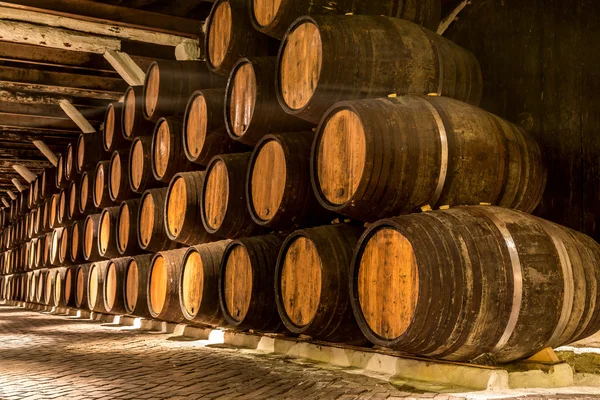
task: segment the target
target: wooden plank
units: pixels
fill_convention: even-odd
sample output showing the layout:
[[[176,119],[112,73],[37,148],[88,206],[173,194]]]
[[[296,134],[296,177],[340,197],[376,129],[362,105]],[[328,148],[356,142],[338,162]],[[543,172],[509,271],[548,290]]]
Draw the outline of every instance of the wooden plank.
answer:
[[[65,96],[115,101],[119,99],[122,94],[118,92],[106,91],[100,90],[84,89],[69,87],[39,84],[34,84],[17,82],[4,80],[0,80],[0,91],[19,92],[32,92],[53,94],[59,96]]]
[[[68,130],[75,131],[78,127],[75,123],[68,118],[63,118],[33,115],[9,113],[0,112],[0,121],[4,124],[12,126],[16,126],[51,129]]]
[[[145,74],[141,69],[131,58],[127,53],[120,52],[112,50],[109,50],[104,53],[104,57],[130,86],[140,86],[144,84],[145,78]]]
[[[66,117],[57,102],[56,104],[34,104],[28,103],[22,104],[15,102],[8,102],[2,101],[2,92],[0,92],[0,113],[18,114],[58,118],[65,119]]]
[[[16,187],[19,192],[21,192],[26,189],[26,186],[21,183],[18,178],[12,178],[11,181],[15,187]]]
[[[96,132],[95,128],[86,119],[73,105],[66,101],[61,101],[60,104],[61,107],[65,112],[80,129],[84,133],[92,133]]]
[[[58,105],[60,100],[66,100],[78,107],[83,107],[88,108],[93,107],[94,109],[99,108],[105,109],[110,101],[101,99],[75,97],[62,95],[32,93],[13,89],[9,90],[4,89],[0,89],[0,102],[7,103],[18,103],[22,105],[26,104],[37,105],[51,105],[56,109],[60,109]]]
[[[6,190],[6,192],[11,199],[14,200],[17,198],[16,194],[10,190]]]
[[[58,158],[54,153],[43,141],[39,140],[35,140],[31,142],[39,149],[39,151],[55,166],[59,165],[58,164]]]
[[[1,198],[2,202],[7,209],[8,207],[9,209],[10,205],[6,198],[3,197]]]
[[[13,164],[12,166],[16,172],[20,175],[29,183],[30,183],[36,178],[36,174],[35,174],[29,170],[28,166],[26,164],[30,161],[28,160],[19,160],[19,164]],[[0,163],[1,165],[1,160]]]
[[[14,163],[18,163],[24,160],[36,161],[38,162],[47,160],[35,147],[28,149],[10,149],[4,148],[0,145],[0,159],[8,160],[12,159]]]

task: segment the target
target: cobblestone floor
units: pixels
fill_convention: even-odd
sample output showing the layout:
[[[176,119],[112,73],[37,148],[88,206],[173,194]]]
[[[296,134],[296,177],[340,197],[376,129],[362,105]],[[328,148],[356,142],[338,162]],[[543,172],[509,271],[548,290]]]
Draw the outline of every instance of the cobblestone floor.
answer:
[[[340,399],[459,398],[444,394],[424,392],[408,386],[397,387],[378,379],[347,373],[335,367],[277,355],[257,353],[239,349],[217,347],[167,334],[114,327],[94,321],[52,315],[9,306],[0,306],[0,399],[231,399]],[[550,396],[557,399],[572,396]]]

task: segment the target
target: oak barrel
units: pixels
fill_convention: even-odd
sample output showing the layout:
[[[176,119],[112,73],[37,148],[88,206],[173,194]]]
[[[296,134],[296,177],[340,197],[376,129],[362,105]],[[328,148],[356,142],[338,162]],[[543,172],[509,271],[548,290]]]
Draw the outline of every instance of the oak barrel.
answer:
[[[75,271],[75,294],[74,303],[77,308],[82,309],[89,309],[89,305],[87,297],[88,288],[89,272],[91,264],[81,264],[76,267]]]
[[[129,182],[129,152],[123,150],[113,152],[110,162],[109,169],[109,193],[110,199],[114,202],[120,202],[137,196],[130,187]]]
[[[78,221],[74,221],[68,234],[70,237],[69,254],[69,258],[71,262],[75,264],[80,263],[85,261],[83,250],[85,240],[84,235],[84,220],[80,220]]]
[[[284,237],[276,234],[261,236],[251,237],[234,240],[228,244],[223,257],[219,279],[219,303],[224,316],[227,322],[238,329],[251,329],[268,332],[280,330],[282,325],[278,314],[274,296],[274,275],[277,257],[283,242]]]
[[[69,224],[64,227],[60,236],[58,247],[58,256],[59,264],[64,266],[72,264],[71,260],[70,255],[72,240],[73,228],[73,224]]]
[[[188,248],[182,260],[182,269],[178,289],[181,312],[186,319],[191,321],[214,326],[223,326],[225,321],[220,308],[218,289],[218,283],[221,262],[227,245],[231,242],[229,239],[216,242],[198,245]]]
[[[350,284],[352,306],[358,322],[366,337],[376,344],[412,354],[454,361],[469,361],[484,356],[500,362],[507,362],[530,356],[546,347],[556,347],[579,340],[596,332],[600,327],[600,314],[598,310],[600,245],[585,235],[521,212],[492,206],[471,206],[384,219],[372,224],[361,238],[354,254]]]
[[[51,306],[55,306],[54,301],[54,291],[55,281],[56,269],[49,269],[45,275],[44,292],[43,290],[44,295],[43,304]],[[19,295],[17,293],[17,298]]]
[[[123,288],[123,292],[124,306],[126,313],[146,318],[151,318],[148,308],[147,293],[147,284],[149,276],[150,266],[155,254],[147,254],[130,257],[126,267]]]
[[[48,199],[52,197],[58,191],[56,185],[56,167],[48,167],[43,169],[41,173],[41,194],[44,199]]]
[[[36,286],[37,291],[35,296],[36,300],[37,303],[41,304],[44,302],[45,298],[45,288],[46,278],[48,271],[49,270],[44,269],[39,271],[37,287]]]
[[[277,57],[255,57],[253,58],[241,58],[235,64],[229,76],[226,89],[224,111],[226,129],[231,138],[253,147],[265,134],[274,133],[311,130],[315,125],[287,113],[278,104],[274,77],[276,73]]]
[[[106,274],[104,278],[104,296],[103,294],[104,306],[106,312],[114,314],[121,314],[125,313],[124,299],[123,294],[123,288],[125,280],[125,274],[127,265],[130,260],[129,256],[110,260],[106,269]]]
[[[71,221],[82,218],[82,214],[79,207],[80,201],[79,197],[81,193],[80,192],[80,182],[76,180],[70,182],[67,190],[68,196],[67,218]]]
[[[104,305],[104,299],[105,291],[104,293],[106,272],[108,267],[109,261],[93,262],[89,268],[87,288],[87,300],[89,308],[92,311],[103,313],[107,312]]]
[[[75,147],[71,142],[67,146],[65,161],[64,166],[64,171],[65,179],[69,181],[73,180],[81,172],[78,172],[75,158]]]
[[[62,235],[65,228],[63,227],[58,227],[53,230],[51,236],[50,259],[50,264],[56,266],[60,265],[59,253],[60,255],[60,247]]]
[[[131,148],[129,155],[129,166],[128,171],[130,188],[134,193],[142,194],[145,190],[154,188],[165,185],[164,183],[155,180],[152,173],[152,142],[153,140],[151,136],[139,136],[134,139]]]
[[[545,185],[546,173],[537,143],[521,128],[476,107],[448,98],[421,96],[398,97],[342,102],[330,109],[319,126],[312,150],[311,172],[314,191],[321,204],[328,209],[365,221],[412,212],[422,206],[463,205],[485,203],[496,204],[529,212],[539,203]]]
[[[56,302],[58,303],[58,306],[65,307],[74,305],[75,301],[75,267],[67,267],[65,268],[59,268],[60,287],[61,287],[59,294],[55,291]]]
[[[405,20],[380,16],[318,16],[299,17],[289,28],[281,46],[278,59],[276,84],[279,103],[285,111],[306,120],[317,123],[328,108],[339,101],[386,96],[393,93],[398,95],[434,93],[478,105],[482,91],[482,78],[480,66],[472,54],[447,39]]]
[[[94,194],[94,171],[84,171],[81,175],[81,179],[79,183],[78,210],[79,209],[80,216],[84,216],[94,211],[96,207],[93,200]]]
[[[58,215],[59,209],[60,195],[57,193],[53,195],[50,202],[49,215],[49,229],[53,229],[62,225],[59,222]]]
[[[59,192],[58,196],[57,214],[57,218],[58,226],[64,226],[70,219],[68,213],[69,193],[68,189],[62,188]]]
[[[116,239],[118,226],[118,216],[120,207],[109,207],[102,210],[100,218],[98,232],[98,240],[97,244],[98,248],[98,252],[101,257],[110,258],[118,257],[119,253]]]
[[[103,148],[103,134],[99,132],[93,133],[83,133],[79,135],[76,145],[75,153],[76,157],[76,170],[79,174],[86,170],[93,169],[99,161],[105,158],[105,154]]]
[[[117,248],[121,256],[129,256],[144,253],[144,251],[140,247],[137,238],[137,218],[139,211],[140,199],[131,199],[122,202],[119,208],[117,220],[117,227],[116,236]]]
[[[100,222],[101,214],[92,214],[87,216],[83,225],[83,244],[82,242],[83,250],[83,254],[86,261],[91,262],[100,261],[103,257],[99,254],[98,241],[98,237]]]
[[[68,188],[69,181],[66,177],[65,173],[66,155],[61,153],[57,155],[58,157],[56,169],[56,186],[59,188]]]
[[[110,197],[109,189],[110,173],[109,169],[110,167],[110,161],[98,161],[94,174],[93,191],[93,200],[95,207],[100,208],[111,206],[113,202]]]
[[[124,150],[130,148],[130,143],[123,135],[121,131],[122,127],[122,123],[121,119],[123,114],[124,103],[114,102],[108,105],[106,111],[104,119],[103,142],[103,149],[110,154],[118,150]]]
[[[144,99],[143,94],[143,85],[138,86],[129,86],[125,93],[122,111],[121,124],[122,134],[125,139],[131,141],[138,136],[149,136],[152,134],[154,127],[154,123],[145,119],[143,112],[143,103]]]
[[[144,250],[154,252],[173,249],[179,246],[179,244],[170,240],[166,233],[164,223],[164,211],[166,200],[167,188],[149,189],[142,195],[137,218],[137,236],[140,247]]]
[[[183,150],[182,120],[178,118],[166,117],[168,118],[161,118],[157,123],[152,140],[152,172],[155,179],[164,183],[169,183],[175,173],[195,169],[193,164],[187,159]]]
[[[176,322],[184,321],[179,302],[178,286],[182,265],[182,261],[187,249],[175,249],[177,250],[164,251],[157,253],[154,257],[151,263],[149,277],[147,283],[147,292],[148,310],[153,318]]]

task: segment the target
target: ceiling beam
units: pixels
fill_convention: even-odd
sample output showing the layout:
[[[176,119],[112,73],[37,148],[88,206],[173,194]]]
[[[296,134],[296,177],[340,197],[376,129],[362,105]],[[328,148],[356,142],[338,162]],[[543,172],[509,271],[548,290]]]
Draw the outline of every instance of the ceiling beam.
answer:
[[[83,133],[92,133],[96,132],[95,128],[92,125],[72,104],[67,101],[61,101],[59,104],[65,113],[79,128]]]
[[[58,158],[54,153],[43,141],[39,140],[35,140],[31,142],[35,145],[35,147],[55,166],[59,165],[58,164]]]
[[[75,123],[68,118],[49,117],[47,116],[22,114],[0,112],[0,122],[7,125],[14,126],[49,129],[55,129],[75,132],[78,127]]]
[[[114,91],[109,91],[77,88],[53,85],[16,82],[8,80],[0,80],[0,91],[19,92],[28,92],[53,94],[59,96],[65,96],[83,98],[105,100],[114,101],[119,99],[122,95],[122,93]]]
[[[30,183],[36,178],[36,174],[29,170],[27,166],[22,164],[27,160],[19,160],[19,164],[13,164],[12,166],[16,172],[20,175],[29,183]]]
[[[127,53],[111,50],[104,53],[104,57],[127,83],[131,86],[140,86],[144,84],[145,78],[145,74],[142,70],[132,59]]]
[[[13,90],[6,90],[0,89],[0,102],[9,103],[29,104],[34,105],[54,105],[56,109],[60,100],[66,100],[79,107],[92,108],[100,108],[105,109],[110,101],[106,100],[89,98],[81,98],[62,95],[32,93],[11,89]]]
[[[11,180],[12,182],[19,192],[21,192],[26,189],[26,186],[21,183],[18,178],[12,178]]]

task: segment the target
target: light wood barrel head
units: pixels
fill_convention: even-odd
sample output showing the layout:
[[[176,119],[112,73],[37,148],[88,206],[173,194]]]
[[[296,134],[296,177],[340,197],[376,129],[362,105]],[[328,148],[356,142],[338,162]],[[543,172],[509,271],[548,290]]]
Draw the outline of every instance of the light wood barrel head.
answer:
[[[148,245],[152,237],[152,233],[154,226],[154,213],[156,212],[152,196],[153,195],[149,193],[142,197],[141,205],[139,225],[140,237],[143,245],[146,246]]]
[[[66,171],[72,171],[73,169],[73,146],[68,146],[67,150],[66,161]],[[73,177],[71,176],[67,176],[67,178],[71,179]]]
[[[262,145],[254,162],[252,167],[251,186],[251,195],[252,207],[260,219],[266,221],[271,220],[279,208],[284,196],[287,176],[287,171],[285,155],[281,144],[274,140],[269,140]]]
[[[250,258],[245,248],[240,245],[236,245],[231,248],[225,264],[224,287],[225,305],[230,316],[237,321],[242,321],[245,317],[248,311],[250,305],[253,281],[252,280],[252,267]]]
[[[119,214],[118,222],[117,237],[117,243],[118,247],[121,252],[125,251],[128,245],[129,238],[130,220],[130,216],[131,218],[129,207],[126,203],[122,203]]]
[[[231,40],[232,20],[231,6],[227,1],[223,1],[216,8],[210,20],[210,24],[208,32],[208,44],[207,55],[211,64],[216,67],[219,67],[225,58]]]
[[[150,304],[155,314],[160,314],[165,304],[167,293],[167,284],[168,274],[164,258],[159,255],[154,260],[152,267],[150,279]]]
[[[419,278],[415,254],[411,243],[400,233],[394,229],[385,227],[377,231],[368,241],[360,257],[357,279],[358,298],[361,312],[370,329],[377,335],[386,339],[393,339],[398,337],[406,331],[413,318],[418,298]]]
[[[117,292],[117,273],[116,266],[114,262],[110,262],[108,266],[106,278],[105,287],[106,304],[109,310],[113,308],[116,300]]]
[[[183,178],[177,175],[170,188],[166,202],[167,204],[167,228],[174,237],[177,237],[180,233],[185,220],[185,216],[187,201],[187,191],[186,184]]]
[[[51,225],[55,223],[57,220],[58,205],[60,197],[57,193],[52,196],[51,204],[50,217]]]
[[[89,186],[89,175],[86,171],[82,176],[81,183],[80,194],[79,198],[80,202],[80,209],[81,211],[85,210],[87,206]]]
[[[282,302],[287,315],[292,322],[298,326],[305,326],[313,320],[317,312],[320,300],[321,293],[322,279],[321,275],[322,263],[321,259],[315,246],[311,240],[303,236],[299,236],[287,247],[281,273],[281,280],[280,284],[281,290]]]
[[[279,70],[280,90],[286,104],[289,108],[294,110],[301,109],[310,101],[319,80],[322,64],[322,45],[319,31],[316,25],[309,21],[307,21],[298,25],[287,37],[284,44]]]
[[[185,135],[186,146],[188,151],[194,158],[198,157],[203,148],[207,132],[207,106],[204,96],[198,95],[192,101],[192,103],[189,108],[186,126]]]
[[[79,224],[76,223],[73,227],[72,231],[71,250],[71,256],[73,260],[77,257],[79,249],[79,239],[80,235],[79,230]]]
[[[326,200],[335,205],[344,204],[350,200],[358,188],[364,171],[366,159],[366,144],[365,133],[361,121],[353,111],[344,109],[335,113],[329,118],[324,127],[318,143],[316,164],[318,183],[321,191]]]
[[[207,174],[207,180],[203,199],[206,221],[209,227],[216,230],[220,227],[225,217],[228,203],[229,191],[229,181],[227,167],[222,160],[218,160],[212,164]]]
[[[65,298],[67,301],[71,298],[72,286],[72,271],[69,267],[66,272],[65,275],[64,288]]]
[[[115,115],[114,106],[111,104],[109,104],[107,109],[106,122],[105,120],[104,135],[105,147],[108,148],[111,146],[114,138],[115,124]]]
[[[58,157],[57,166],[57,182],[62,182],[64,173],[64,158],[62,154],[61,153]]]
[[[110,243],[111,237],[111,224],[109,212],[105,211],[102,214],[100,223],[98,236],[99,238],[99,243],[103,254],[107,249]]]
[[[132,136],[133,132],[135,116],[135,110],[136,104],[135,93],[133,89],[129,87],[126,92],[124,100],[124,107],[123,116],[124,132],[125,136],[129,138]]]
[[[189,253],[189,254],[183,265],[182,288],[182,298],[184,307],[188,314],[192,316],[196,316],[202,300],[204,280],[203,265],[201,257],[197,252],[194,251]]]
[[[256,22],[261,26],[265,27],[272,23],[277,15],[279,11],[281,4],[282,0],[253,0],[253,11]]]
[[[84,140],[83,140],[81,135],[80,135],[77,142],[77,166],[80,171],[82,167],[84,162],[85,149]]]
[[[156,132],[156,136],[154,141],[153,156],[153,161],[155,170],[159,177],[163,177],[165,175],[169,159],[171,157],[170,152],[170,130],[167,122],[164,119],[160,124]]]
[[[95,244],[93,238],[94,240],[94,223],[91,218],[87,218],[84,225],[84,249],[83,247],[85,257],[88,258],[92,253],[93,245]]]
[[[158,64],[152,64],[149,69],[147,79],[145,90],[144,92],[145,96],[145,108],[146,114],[150,117],[155,113],[158,100],[159,93],[160,87],[160,73],[159,69]]]
[[[57,271],[54,276],[54,304],[59,304],[62,292],[62,284],[61,280],[60,273]]]
[[[61,190],[59,197],[59,206],[58,204],[59,209],[58,213],[63,219],[66,214],[66,201],[67,203],[66,197],[66,193],[68,193],[64,190]]]
[[[239,137],[243,136],[251,123],[254,111],[256,100],[256,78],[254,69],[251,63],[247,62],[242,64],[235,70],[229,102],[230,118],[231,127],[235,135]]]
[[[141,140],[135,140],[135,141],[132,147],[131,159],[130,168],[130,176],[133,187],[137,190],[141,187],[143,175],[144,165],[144,155],[143,144]]]
[[[125,280],[126,280],[126,292],[125,301],[127,302],[127,306],[128,310],[133,311],[137,303],[138,298],[139,282],[139,273],[137,263],[132,259],[129,263],[127,268]]]
[[[109,180],[110,187],[110,191],[115,199],[119,195],[122,172],[121,158],[118,152],[115,152],[111,158],[110,173],[110,182]]]
[[[97,202],[100,202],[102,198],[104,191],[104,187],[105,175],[104,166],[103,164],[99,164],[96,169],[95,186],[94,191],[95,189],[95,198]]]
[[[68,229],[64,229],[60,240],[60,251],[59,255],[60,255],[59,259],[62,261],[66,260],[68,255],[68,243],[71,238],[69,237],[69,233]]]
[[[50,305],[50,301],[53,294],[52,289],[52,284],[54,280],[54,276],[53,271],[49,271],[46,276],[46,282],[45,303]]]
[[[69,210],[70,216],[74,216],[76,214],[77,200],[77,184],[76,182],[72,182],[69,187]]]
[[[96,303],[98,297],[99,281],[99,276],[100,272],[98,267],[94,263],[90,268],[88,284],[88,289],[90,305],[88,306],[93,307]]]

